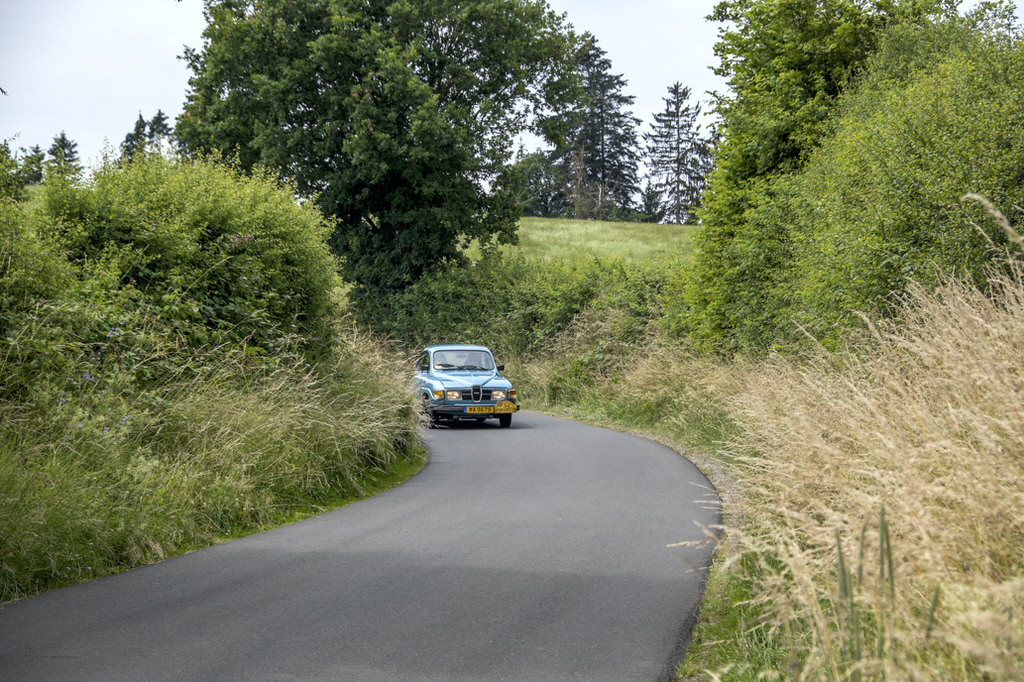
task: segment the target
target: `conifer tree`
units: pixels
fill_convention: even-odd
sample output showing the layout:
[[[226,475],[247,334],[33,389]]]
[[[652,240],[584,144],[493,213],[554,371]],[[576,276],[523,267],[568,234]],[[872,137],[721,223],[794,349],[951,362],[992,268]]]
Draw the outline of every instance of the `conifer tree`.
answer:
[[[62,129],[60,134],[55,136],[52,144],[47,153],[50,158],[48,164],[62,172],[76,173],[81,170],[77,148],[77,143],[68,138]]]
[[[27,150],[21,150],[25,152],[21,162],[22,176],[27,184],[35,184],[43,181],[43,170],[45,153],[37,143]]]
[[[149,144],[153,145],[157,145],[164,140],[170,139],[173,133],[173,130],[165,113],[158,109],[156,113],[147,123],[146,139]]]
[[[640,195],[640,203],[639,210],[642,217],[642,222],[656,223],[660,223],[664,221],[667,215],[661,191],[653,180],[649,174],[645,179],[645,183]]]
[[[646,145],[648,165],[654,187],[660,192],[665,218],[676,225],[694,222],[694,209],[699,206],[705,177],[710,165],[709,143],[700,136],[700,127],[696,122],[700,112],[700,106],[688,104],[691,89],[677,82],[668,87],[668,97],[664,97],[665,111],[655,114],[651,132],[643,135]]]
[[[636,100],[622,91],[628,83],[623,76],[611,73],[611,62],[592,36],[587,37],[577,57],[577,66],[582,80],[583,96],[581,104],[568,116],[571,126],[566,143],[558,153],[559,163],[569,177],[569,202],[575,207],[576,217],[606,219],[618,209],[629,209],[638,190],[638,152],[637,129],[640,122],[628,108]]]
[[[132,132],[128,133],[121,145],[122,153],[124,158],[130,159],[141,149],[145,146],[146,140],[146,121],[140,112],[133,129]]]

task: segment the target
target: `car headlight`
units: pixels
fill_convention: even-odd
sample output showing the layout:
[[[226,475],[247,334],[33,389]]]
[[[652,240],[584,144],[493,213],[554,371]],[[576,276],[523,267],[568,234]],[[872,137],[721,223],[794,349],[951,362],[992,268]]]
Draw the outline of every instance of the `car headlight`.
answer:
[[[433,398],[436,400],[442,400],[444,397],[444,391],[439,390],[436,390],[432,391]]]
[[[503,390],[492,390],[492,398],[495,400],[505,400],[506,396],[506,392]]]
[[[449,390],[445,393],[448,400],[461,400],[461,391],[457,390]]]

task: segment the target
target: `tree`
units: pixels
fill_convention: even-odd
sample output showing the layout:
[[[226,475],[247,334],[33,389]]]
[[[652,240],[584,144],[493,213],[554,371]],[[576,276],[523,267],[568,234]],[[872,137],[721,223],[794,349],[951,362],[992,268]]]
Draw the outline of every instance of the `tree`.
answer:
[[[342,258],[343,274],[355,285],[350,295],[358,311],[368,315],[379,307],[380,298],[405,288],[433,268],[462,261],[460,246],[476,238],[486,245],[514,242],[521,182],[511,165],[514,140],[528,128],[551,138],[557,124],[531,125],[537,115],[565,103],[574,93],[571,74],[572,36],[542,2],[527,0],[482,0],[477,2],[390,0],[206,0],[207,25],[204,50],[185,53],[193,74],[185,107],[175,129],[185,153],[219,150],[246,168],[262,165],[277,168],[307,197],[315,197],[324,212],[338,219],[331,245]]]
[[[666,219],[667,215],[662,191],[649,175],[645,180],[643,188],[640,195],[640,205],[639,209],[643,222],[660,223]]]
[[[60,172],[67,174],[77,174],[81,169],[77,148],[77,143],[68,138],[63,130],[59,135],[55,136],[52,144],[47,153],[50,158],[49,163],[50,167]]]
[[[164,140],[170,139],[173,134],[173,130],[165,113],[158,109],[156,113],[147,123],[146,140],[150,145],[157,146]]]
[[[30,150],[20,149],[20,156],[12,150],[9,140],[0,140],[0,197],[5,197],[17,200],[24,198],[24,189],[27,185],[41,182],[43,178],[43,165],[44,153],[38,145],[33,146]]]
[[[140,112],[132,131],[127,134],[121,145],[122,152],[122,156],[127,159],[131,159],[141,150],[145,147],[146,141],[146,121]]]
[[[694,209],[699,206],[705,177],[710,167],[710,158],[708,142],[700,137],[700,127],[696,122],[701,107],[688,105],[691,90],[677,82],[668,87],[669,97],[663,98],[666,110],[655,114],[651,132],[643,135],[647,148],[648,167],[665,208],[665,218],[676,225],[694,222],[695,218]]]
[[[19,170],[19,164],[7,140],[0,140],[0,199],[19,199],[24,183],[23,177]]]
[[[41,147],[37,144],[27,150],[22,150],[24,153],[21,163],[21,170],[25,184],[36,184],[42,182],[45,154]]]
[[[167,116],[159,108],[155,114],[148,122],[140,112],[132,131],[127,134],[121,146],[123,157],[129,159],[144,149],[159,150],[163,141],[168,140],[173,136],[173,130],[169,124]]]
[[[567,208],[565,194],[567,179],[563,169],[554,163],[550,154],[540,149],[521,158],[516,165],[523,177],[524,185],[521,197],[522,211],[523,216],[554,217],[563,215]]]
[[[636,99],[622,92],[627,83],[623,76],[610,73],[611,62],[592,36],[587,35],[577,55],[577,66],[582,82],[583,96],[577,107],[565,117],[571,122],[565,145],[555,152],[570,179],[569,194],[577,218],[608,218],[615,208],[629,209],[638,190],[638,154],[637,128],[640,122],[628,108]]]
[[[887,27],[902,24],[923,24],[956,11],[952,0],[722,0],[709,18],[724,23],[715,51],[721,62],[714,72],[727,79],[730,93],[716,97],[715,110],[721,120],[713,170],[707,180],[701,226],[694,235],[696,250],[687,293],[687,329],[697,338],[719,348],[735,348],[736,331],[763,317],[774,304],[769,300],[795,248],[783,224],[777,220],[787,176],[798,171],[830,131],[829,122],[840,96],[857,77]],[[760,327],[770,331],[770,319]]]

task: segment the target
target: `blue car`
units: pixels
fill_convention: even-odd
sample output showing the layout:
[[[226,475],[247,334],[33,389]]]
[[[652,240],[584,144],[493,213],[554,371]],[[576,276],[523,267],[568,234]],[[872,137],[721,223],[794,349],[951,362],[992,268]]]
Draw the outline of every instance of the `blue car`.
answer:
[[[432,428],[442,421],[483,420],[495,417],[501,427],[510,427],[513,413],[519,410],[516,392],[510,381],[500,374],[504,367],[495,363],[491,351],[484,346],[453,344],[431,346],[423,349],[416,362],[415,386],[421,402],[422,412]]]

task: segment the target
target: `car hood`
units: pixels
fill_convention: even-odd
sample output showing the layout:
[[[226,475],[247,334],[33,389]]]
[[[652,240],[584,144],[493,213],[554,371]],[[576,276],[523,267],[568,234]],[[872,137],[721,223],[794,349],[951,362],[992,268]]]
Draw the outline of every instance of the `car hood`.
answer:
[[[511,383],[501,375],[488,371],[457,370],[445,372],[435,372],[434,377],[442,382],[445,387],[455,388],[470,387],[478,385],[496,388],[511,388]]]

